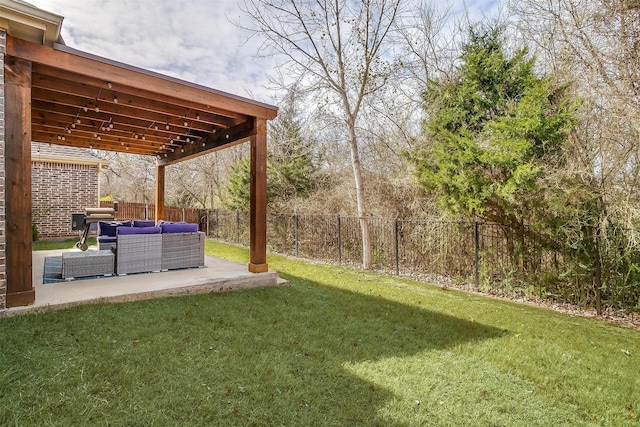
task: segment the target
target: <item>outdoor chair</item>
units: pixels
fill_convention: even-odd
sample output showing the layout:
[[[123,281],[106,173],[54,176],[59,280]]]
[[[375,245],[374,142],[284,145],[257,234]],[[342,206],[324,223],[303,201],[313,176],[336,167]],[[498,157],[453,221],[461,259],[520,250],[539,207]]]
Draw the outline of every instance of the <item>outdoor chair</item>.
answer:
[[[117,230],[117,236],[115,252],[116,254],[116,274],[120,275],[124,274],[148,272],[156,272],[161,270],[162,240],[161,231],[160,227],[119,227]]]
[[[162,270],[167,270],[200,267],[204,265],[204,251],[205,233],[199,232],[197,224],[179,223],[161,223],[160,227],[162,231],[162,247],[161,266]]]

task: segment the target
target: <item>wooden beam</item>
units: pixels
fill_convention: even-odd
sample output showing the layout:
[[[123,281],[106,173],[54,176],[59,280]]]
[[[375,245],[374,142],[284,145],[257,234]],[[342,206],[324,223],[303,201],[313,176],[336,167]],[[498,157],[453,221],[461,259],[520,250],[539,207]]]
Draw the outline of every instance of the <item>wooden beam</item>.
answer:
[[[4,88],[5,96],[5,145],[4,149],[5,163],[6,260],[6,280],[7,284],[6,307],[30,305],[35,301],[35,293],[32,282],[32,224],[31,171],[31,62],[6,55],[4,68],[5,82]]]
[[[165,166],[157,163],[156,168],[155,198],[155,222],[165,219]]]
[[[251,137],[250,141],[251,145],[250,172],[250,261],[248,268],[250,272],[259,273],[268,271],[268,266],[266,256],[266,213],[267,191],[267,129],[266,120],[256,120],[256,134]]]
[[[195,113],[191,113],[192,117],[186,118],[187,110],[181,107],[170,104],[158,102],[154,99],[134,98],[124,95],[102,93],[91,97],[83,94],[81,85],[78,85],[76,92],[71,92],[71,88],[64,88],[60,81],[60,87],[55,89],[39,87],[33,87],[32,92],[33,99],[55,105],[59,104],[74,108],[76,113],[79,113],[81,118],[85,115],[82,108],[87,104],[91,111],[97,103],[101,111],[100,116],[108,118],[110,116],[126,118],[135,118],[148,121],[147,128],[151,123],[164,124],[169,123],[175,133],[177,129],[187,130],[193,128],[209,132],[215,127],[229,127],[239,122],[230,119],[208,114],[199,114],[199,120],[194,119]],[[188,127],[182,124],[187,119]],[[117,98],[117,103],[113,101]]]
[[[90,77],[102,79],[117,84],[136,87],[142,90],[202,104],[215,108],[267,119],[274,119],[277,113],[277,108],[241,97],[190,83],[156,73],[102,58],[64,46],[56,45],[56,49],[7,36],[7,54],[45,65]]]
[[[186,143],[179,149],[174,150],[174,152],[166,153],[166,157],[162,157],[158,160],[160,164],[168,165],[187,160],[221,148],[227,148],[248,141],[250,137],[256,133],[255,120],[252,119],[228,129],[209,134],[206,138],[196,143]]]
[[[131,95],[136,98],[151,99],[164,104],[168,104],[182,108],[183,113],[189,111],[189,119],[193,118],[198,112],[202,121],[214,123],[222,119],[221,125],[230,126],[246,120],[248,116],[232,111],[224,110],[207,105],[143,90],[132,86],[119,84],[67,71],[40,64],[33,64],[33,87],[52,87],[57,88],[59,83],[64,85],[70,81],[81,85],[86,88],[83,92],[90,98],[94,98],[97,94],[106,96],[108,93],[112,96],[117,95],[120,102],[120,95]],[[90,89],[94,92],[87,93]]]

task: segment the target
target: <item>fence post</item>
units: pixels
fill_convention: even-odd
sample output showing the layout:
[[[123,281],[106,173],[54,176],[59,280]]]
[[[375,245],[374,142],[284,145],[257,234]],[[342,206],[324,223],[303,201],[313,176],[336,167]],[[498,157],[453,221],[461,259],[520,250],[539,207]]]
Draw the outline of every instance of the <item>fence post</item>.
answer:
[[[474,224],[475,226],[474,238],[475,254],[475,258],[474,262],[475,268],[475,282],[476,288],[480,287],[479,254],[480,249],[479,234],[479,224],[476,220]]]
[[[396,275],[399,275],[399,222],[398,218],[395,218],[394,225],[395,250],[395,267]]]
[[[206,214],[206,232],[207,237],[210,237],[210,222],[209,213],[209,209],[207,209],[205,210]]]
[[[215,238],[218,239],[219,239],[219,210],[217,207],[215,210]]]
[[[299,222],[298,215],[294,213],[294,238],[295,256],[298,257],[299,253]]]
[[[337,237],[338,257],[338,262],[340,266],[341,264],[342,257],[341,238],[341,218],[339,214],[337,216]]]
[[[237,235],[237,243],[240,244],[240,215],[239,211],[236,211],[236,221],[237,231],[236,229]]]
[[[144,219],[146,220],[150,219],[148,217],[148,204],[145,204],[144,211]]]

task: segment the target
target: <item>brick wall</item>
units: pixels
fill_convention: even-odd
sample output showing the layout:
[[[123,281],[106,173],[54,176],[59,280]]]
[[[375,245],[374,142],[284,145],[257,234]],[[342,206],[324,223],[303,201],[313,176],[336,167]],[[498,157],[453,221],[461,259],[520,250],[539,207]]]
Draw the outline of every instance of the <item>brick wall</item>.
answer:
[[[98,166],[44,162],[32,162],[32,189],[33,221],[37,226],[41,237],[78,236],[78,231],[71,231],[71,214],[84,212],[84,208],[99,206],[98,193]]]
[[[4,102],[4,58],[6,50],[6,32],[0,29],[0,310],[6,309],[6,260],[5,255],[6,251],[5,230],[5,162],[4,158],[5,138],[5,125]]]

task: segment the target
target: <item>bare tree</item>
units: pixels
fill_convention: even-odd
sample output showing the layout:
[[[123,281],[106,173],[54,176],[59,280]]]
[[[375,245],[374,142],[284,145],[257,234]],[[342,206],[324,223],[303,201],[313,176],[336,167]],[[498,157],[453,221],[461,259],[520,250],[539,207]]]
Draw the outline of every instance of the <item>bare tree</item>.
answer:
[[[288,79],[314,95],[318,107],[331,114],[342,124],[348,142],[363,243],[363,268],[371,268],[370,241],[360,152],[362,143],[358,133],[358,120],[366,99],[384,87],[396,63],[389,34],[394,31],[394,24],[400,13],[403,0],[244,0],[244,11],[252,18],[254,27],[250,29],[263,38],[265,52],[282,55],[287,60],[282,66]]]
[[[581,178],[587,187],[596,187],[610,214],[616,214],[630,229],[640,223],[637,185],[640,180],[640,96],[640,2],[632,0],[512,0],[511,8],[519,19],[516,21],[525,38],[550,70],[570,82],[583,102],[581,110],[582,119],[574,136],[571,162],[567,171]]]

